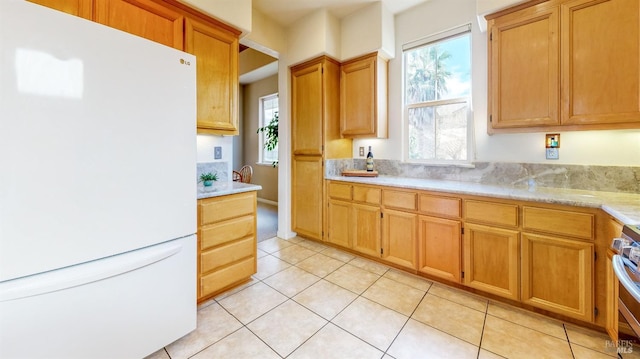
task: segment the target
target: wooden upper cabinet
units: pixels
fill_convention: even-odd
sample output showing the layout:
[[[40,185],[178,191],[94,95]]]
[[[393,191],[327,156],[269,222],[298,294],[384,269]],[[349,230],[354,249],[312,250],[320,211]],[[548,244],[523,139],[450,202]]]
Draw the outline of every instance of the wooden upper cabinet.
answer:
[[[494,20],[490,35],[490,123],[492,128],[508,128],[559,125],[559,53],[560,49],[558,40],[559,24],[559,8],[553,8],[542,11],[523,10]]]
[[[316,63],[300,68],[292,68],[291,72],[292,82],[292,150],[294,155],[323,155],[323,63]]]
[[[525,8],[518,6],[515,11],[507,10],[488,16],[490,44],[489,49],[489,133],[493,132],[582,130],[640,128],[640,2],[636,0],[554,0],[535,4]]]
[[[640,3],[636,0],[576,0],[561,4],[562,14],[562,42],[563,124],[575,125],[635,122],[640,125]]]
[[[160,43],[181,50],[183,49],[183,28],[184,16],[179,12],[150,0],[95,0],[95,21],[102,24]]]
[[[238,93],[239,89],[238,64],[238,49],[239,45],[238,36],[234,33],[225,29],[192,19],[187,18],[185,22],[185,51],[196,56],[197,96],[197,121],[198,133],[203,133],[225,135],[238,135]]]
[[[345,62],[341,65],[340,88],[341,99],[340,104],[341,134],[346,137],[361,137],[386,138],[388,130],[387,117],[387,84],[388,68],[387,61],[378,56],[376,52],[368,55]]]
[[[76,16],[91,20],[93,12],[93,0],[28,0],[31,2],[51,8],[57,10]]]

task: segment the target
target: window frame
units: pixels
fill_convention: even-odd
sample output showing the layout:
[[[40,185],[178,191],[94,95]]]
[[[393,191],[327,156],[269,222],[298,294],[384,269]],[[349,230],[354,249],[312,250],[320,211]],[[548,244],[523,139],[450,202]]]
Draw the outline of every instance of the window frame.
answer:
[[[473,83],[472,68],[473,60],[472,43],[473,39],[472,24],[468,23],[463,25],[452,28],[402,45],[402,100],[403,114],[402,125],[403,139],[402,150],[403,162],[427,165],[444,166],[449,166],[472,167],[475,160],[475,129],[472,104]],[[408,104],[406,103],[407,79],[407,52],[419,48],[435,44],[444,41],[465,35],[469,37],[469,76],[470,90],[468,96],[434,100]],[[467,109],[466,114],[467,123],[466,128],[466,143],[467,155],[465,160],[423,159],[413,159],[409,158],[410,135],[409,126],[409,110],[419,108],[435,108],[439,106],[460,103],[466,102]]]
[[[278,106],[278,113],[279,111],[279,93],[277,92],[271,94],[259,97],[258,101],[259,105],[258,128],[266,126],[271,120],[271,118],[265,119],[264,105],[265,101],[269,101],[275,99]],[[259,132],[258,151],[258,160],[257,165],[273,166],[273,162],[278,162],[277,155],[275,160],[271,160],[265,161],[264,156],[266,152],[274,152],[272,151],[268,151],[264,149],[265,138],[266,134],[263,132]]]

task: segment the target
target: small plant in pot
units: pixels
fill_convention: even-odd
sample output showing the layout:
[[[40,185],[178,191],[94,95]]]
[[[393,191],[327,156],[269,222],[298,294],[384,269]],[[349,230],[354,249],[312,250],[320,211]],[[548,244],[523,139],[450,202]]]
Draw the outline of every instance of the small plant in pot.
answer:
[[[217,181],[218,179],[217,173],[207,172],[200,174],[200,181],[207,187],[212,185],[214,181]]]

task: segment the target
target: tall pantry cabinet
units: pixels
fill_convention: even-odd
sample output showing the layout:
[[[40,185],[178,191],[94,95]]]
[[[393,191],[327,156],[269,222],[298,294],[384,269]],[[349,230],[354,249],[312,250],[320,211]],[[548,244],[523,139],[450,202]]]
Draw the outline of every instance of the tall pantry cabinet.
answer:
[[[300,235],[312,239],[323,240],[323,226],[325,215],[324,161],[328,159],[341,158],[351,158],[352,140],[340,138],[340,66],[338,62],[326,56],[322,56],[290,68],[291,76],[292,164],[292,229]]]

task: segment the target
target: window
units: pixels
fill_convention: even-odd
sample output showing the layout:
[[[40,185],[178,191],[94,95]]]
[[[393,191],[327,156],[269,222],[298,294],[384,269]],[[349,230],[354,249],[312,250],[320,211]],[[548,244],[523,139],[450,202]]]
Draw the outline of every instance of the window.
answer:
[[[470,118],[471,82],[471,61],[470,57],[471,47],[471,24],[403,45],[404,77],[404,106],[406,154],[405,159],[410,162],[447,163],[468,163],[472,158],[472,140],[473,128]]]
[[[259,98],[259,128],[275,125],[277,132],[278,120],[278,93]],[[259,163],[272,165],[278,162],[278,151],[277,140],[274,148],[270,149],[269,134],[272,133],[268,130],[259,132]],[[269,145],[265,149],[265,144]]]

